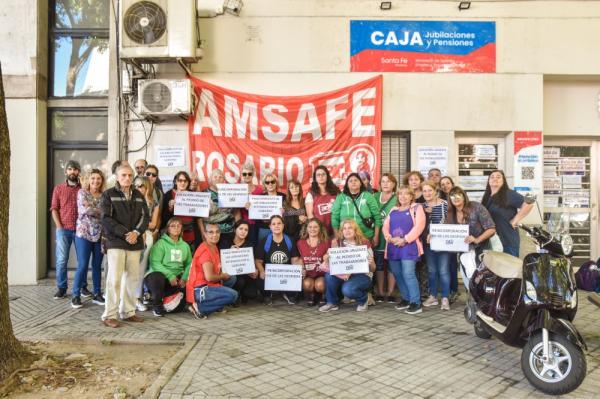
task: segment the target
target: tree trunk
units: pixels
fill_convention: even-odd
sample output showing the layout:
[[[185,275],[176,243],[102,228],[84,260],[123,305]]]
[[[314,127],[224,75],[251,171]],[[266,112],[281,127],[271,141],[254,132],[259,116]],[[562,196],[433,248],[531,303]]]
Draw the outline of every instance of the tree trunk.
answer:
[[[10,146],[9,133],[6,112],[3,86],[1,64],[0,67],[0,185],[3,189],[0,192],[0,235],[0,360],[0,382],[15,369],[19,367],[24,358],[25,353],[23,348],[19,342],[15,337],[13,332],[8,303],[8,278],[7,274],[8,266],[8,244],[9,206],[10,160]]]

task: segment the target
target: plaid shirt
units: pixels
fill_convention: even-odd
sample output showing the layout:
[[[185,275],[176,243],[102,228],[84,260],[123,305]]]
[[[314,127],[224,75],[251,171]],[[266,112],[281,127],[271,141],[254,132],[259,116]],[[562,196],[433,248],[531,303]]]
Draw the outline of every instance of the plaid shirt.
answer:
[[[59,218],[64,229],[71,230],[76,230],[76,223],[78,215],[77,200],[77,195],[82,186],[78,183],[76,186],[71,186],[66,182],[56,185],[53,192],[50,211],[57,210],[59,213]]]

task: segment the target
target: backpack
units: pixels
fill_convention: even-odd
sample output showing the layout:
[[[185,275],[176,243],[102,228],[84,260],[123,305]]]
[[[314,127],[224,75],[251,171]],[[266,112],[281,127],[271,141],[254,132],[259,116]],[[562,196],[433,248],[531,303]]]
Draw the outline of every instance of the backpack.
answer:
[[[595,262],[590,260],[584,263],[575,274],[577,288],[587,291],[597,291],[600,274],[598,267]]]
[[[269,251],[272,245],[273,240],[273,236],[270,232],[265,241],[264,247],[264,251],[266,255]],[[291,239],[288,235],[284,234],[284,240],[289,251],[291,252],[293,244]]]

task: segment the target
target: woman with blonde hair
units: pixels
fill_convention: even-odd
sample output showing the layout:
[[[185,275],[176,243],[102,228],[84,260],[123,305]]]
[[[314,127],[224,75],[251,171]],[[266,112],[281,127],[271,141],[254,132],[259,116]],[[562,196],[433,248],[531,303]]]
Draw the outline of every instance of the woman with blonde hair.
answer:
[[[98,169],[93,169],[84,177],[82,186],[77,195],[77,203],[78,215],[76,227],[75,245],[78,263],[73,286],[71,304],[73,308],[81,308],[81,290],[86,284],[88,267],[91,255],[92,261],[93,303],[104,306],[104,299],[101,292],[101,268],[103,257],[101,246],[101,238],[102,228],[101,221],[102,215],[101,198],[106,182],[103,172]]]
[[[298,250],[302,259],[305,276],[303,280],[303,290],[307,297],[307,306],[313,306],[319,303],[321,296],[325,291],[325,271],[322,267],[324,262],[324,258],[330,246],[330,242],[326,228],[319,219],[313,218],[308,220],[302,230],[301,238],[297,243]]]
[[[419,238],[425,227],[425,215],[421,205],[414,203],[414,193],[411,187],[404,185],[397,190],[398,204],[390,211],[383,224],[382,231],[387,243],[385,256],[388,260],[390,268],[395,277],[398,288],[401,296],[400,301],[396,307],[397,310],[405,310],[406,313],[415,314],[422,312],[419,287],[415,272],[416,264],[423,252],[422,245]]]
[[[135,294],[138,299],[136,307],[138,311],[146,311],[147,309],[142,300],[143,292],[143,278],[147,269],[150,251],[153,245],[158,239],[160,212],[159,204],[154,200],[154,188],[152,183],[148,177],[143,176],[139,176],[134,179],[133,185],[143,196],[147,206],[150,217],[150,221],[148,225],[148,229],[143,233],[145,246],[141,256],[139,276],[141,277],[140,282],[136,290]]]
[[[241,179],[240,183],[244,183],[248,185],[248,193],[251,195],[259,195],[263,194],[263,190],[262,185],[256,185],[254,182],[256,171],[253,162],[248,162],[243,165],[241,173]],[[248,214],[249,202],[246,207],[241,209],[241,219],[247,220],[250,228],[248,236],[249,241],[254,245],[258,243],[258,236],[259,224],[254,220],[250,219]]]
[[[373,253],[369,239],[363,233],[357,222],[353,219],[347,219],[342,222],[334,240],[330,243],[332,248],[339,247],[346,247],[367,246],[368,254],[369,273],[359,273],[355,274],[335,275],[330,274],[327,266],[325,266],[327,271],[325,274],[327,303],[319,308],[319,312],[324,312],[335,311],[339,309],[339,298],[338,293],[340,289],[343,295],[348,298],[357,300],[357,312],[363,312],[368,310],[368,293],[371,285],[372,273],[376,269]],[[324,260],[328,262],[329,256],[325,254]]]
[[[277,178],[274,173],[270,172],[265,174],[262,180],[262,184],[263,190],[262,195],[275,196],[282,196],[282,207],[286,197],[284,193],[279,192],[279,183]],[[259,227],[258,236],[258,242],[259,242],[266,237],[271,233],[269,220],[262,220],[256,222]]]

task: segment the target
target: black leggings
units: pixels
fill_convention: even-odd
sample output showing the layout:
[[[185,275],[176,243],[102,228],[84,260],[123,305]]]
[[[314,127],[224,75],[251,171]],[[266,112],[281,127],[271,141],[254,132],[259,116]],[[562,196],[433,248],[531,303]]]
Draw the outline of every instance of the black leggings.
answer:
[[[169,296],[181,291],[181,288],[178,286],[172,286],[165,276],[160,272],[151,272],[144,279],[146,287],[147,287],[151,294],[153,307],[161,306],[163,302],[164,296]]]

